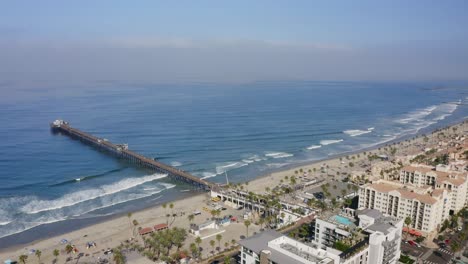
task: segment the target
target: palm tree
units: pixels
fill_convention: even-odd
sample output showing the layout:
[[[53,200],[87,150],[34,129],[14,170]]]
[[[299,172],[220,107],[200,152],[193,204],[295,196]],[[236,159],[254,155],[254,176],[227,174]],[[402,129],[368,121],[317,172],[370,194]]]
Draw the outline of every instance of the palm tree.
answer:
[[[116,264],[124,264],[126,261],[125,257],[120,250],[116,249],[114,249],[113,252],[113,260],[114,260]]]
[[[229,243],[227,242],[224,243],[225,248],[226,250],[229,246]]]
[[[235,246],[236,242],[236,240],[234,239],[231,240],[231,245],[234,246]]]
[[[135,218],[132,222],[133,226],[133,236],[135,236],[136,227],[140,224],[138,222]]]
[[[407,238],[409,231],[409,226],[412,222],[412,221],[411,217],[407,216],[404,221],[405,224],[407,228],[405,239],[407,240]]]
[[[58,261],[57,260],[58,255],[59,257],[59,250],[58,249],[54,249],[53,254],[53,255],[55,259],[54,258],[55,261],[54,262]]]
[[[249,220],[246,220],[245,219],[244,224],[246,227],[246,235],[248,238],[249,225],[250,227],[251,223]]]
[[[129,223],[131,227],[132,230],[132,225],[131,220],[132,214],[130,211],[127,215]]]
[[[72,252],[73,248],[73,246],[69,244],[67,244],[65,248],[66,253],[68,254]]]
[[[173,211],[174,205],[173,203],[170,203],[169,206],[171,210],[171,214],[173,215]]]
[[[193,221],[195,216],[193,214],[189,214],[191,215],[187,215],[189,216],[187,217],[190,223],[192,223],[192,221]]]
[[[20,255],[19,257],[19,261],[24,264],[25,264],[28,258],[28,256],[23,254],[24,255]]]
[[[201,247],[199,246],[202,242],[202,239],[198,236],[199,237],[196,237],[195,242],[197,245],[199,249]]]
[[[40,263],[40,260],[42,253],[40,250],[36,250],[35,254],[38,259],[38,263]]]
[[[214,209],[210,211],[211,217],[212,215],[212,221],[217,213],[215,209]]]
[[[209,242],[213,250],[212,249],[214,255],[214,251],[215,241],[214,240],[210,240],[210,242]]]
[[[262,229],[264,222],[265,224],[265,219],[262,217],[261,216],[258,222],[260,226],[260,229]]]
[[[222,239],[222,235],[221,234],[217,234],[216,237],[217,242],[218,240],[218,246],[220,249],[220,243]]]

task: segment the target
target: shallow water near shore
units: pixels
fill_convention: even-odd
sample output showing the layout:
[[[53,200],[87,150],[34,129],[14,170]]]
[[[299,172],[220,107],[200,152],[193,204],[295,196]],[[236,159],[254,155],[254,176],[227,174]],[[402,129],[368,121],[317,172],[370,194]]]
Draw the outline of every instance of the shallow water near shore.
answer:
[[[50,134],[48,123],[58,118],[66,119],[75,127],[116,143],[128,143],[130,149],[187,171],[201,178],[216,182],[225,182],[225,171],[232,182],[245,181],[274,170],[378,145],[462,120],[467,116],[468,93],[465,84],[452,83],[441,86],[437,83],[267,82],[247,84],[205,84],[161,85],[97,84],[79,91],[59,92],[44,91],[39,97],[5,101],[0,101],[1,120],[0,134],[4,139],[0,145],[0,247],[23,243],[51,235],[51,230],[58,234],[70,228],[71,222],[75,228],[119,214],[144,208],[194,193],[181,191],[191,187],[173,181],[165,176],[132,166],[65,136]]]

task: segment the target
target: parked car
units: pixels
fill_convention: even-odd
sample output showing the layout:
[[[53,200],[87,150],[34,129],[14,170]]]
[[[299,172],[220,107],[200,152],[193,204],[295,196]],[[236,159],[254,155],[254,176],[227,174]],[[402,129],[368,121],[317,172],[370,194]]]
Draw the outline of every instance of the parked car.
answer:
[[[409,244],[413,246],[416,246],[416,243],[413,241],[411,240],[407,242],[409,243]]]

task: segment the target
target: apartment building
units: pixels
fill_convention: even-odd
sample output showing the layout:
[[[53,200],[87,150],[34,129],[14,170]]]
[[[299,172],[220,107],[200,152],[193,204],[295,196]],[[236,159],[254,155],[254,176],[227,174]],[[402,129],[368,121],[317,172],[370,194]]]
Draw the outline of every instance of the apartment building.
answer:
[[[241,264],[297,264],[301,263],[312,264],[397,264],[400,256],[400,248],[403,220],[393,217],[385,216],[376,210],[367,209],[358,211],[351,210],[332,215],[325,220],[317,219],[315,226],[317,230],[316,237],[322,237],[331,236],[328,232],[332,229],[337,235],[341,232],[347,232],[335,237],[336,241],[352,237],[356,239],[350,247],[341,251],[330,245],[328,239],[320,239],[311,243],[302,243],[275,231],[268,230],[240,241],[241,248]]]
[[[379,210],[382,213],[402,219],[409,217],[413,220],[410,228],[418,230],[427,233],[435,231],[444,220],[449,218],[449,212],[452,205],[449,191],[442,189],[434,189],[430,186],[423,187],[419,188],[411,185],[407,185],[397,182],[380,180],[375,182],[361,186],[359,193],[359,202],[358,207],[362,209],[366,208]]]
[[[468,205],[468,172],[464,172],[451,170],[451,166],[445,165],[439,165],[434,168],[429,166],[418,165],[420,166],[405,166],[400,172],[400,182],[403,184],[407,184],[419,187],[431,186],[435,189],[443,189],[449,191],[450,205],[450,213],[452,214],[461,210],[464,206]]]
[[[316,246],[303,243],[286,236],[273,230],[265,230],[265,231],[238,242],[242,247],[240,252],[241,256],[240,264],[314,264],[318,263],[323,264],[368,264],[368,253],[369,247],[368,241],[357,245],[347,252],[343,252],[329,247],[325,249],[321,249]]]

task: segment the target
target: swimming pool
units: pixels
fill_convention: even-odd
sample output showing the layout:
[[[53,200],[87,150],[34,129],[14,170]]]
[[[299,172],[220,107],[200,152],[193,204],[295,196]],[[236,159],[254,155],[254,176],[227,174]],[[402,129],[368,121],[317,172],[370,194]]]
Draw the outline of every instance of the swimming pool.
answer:
[[[348,226],[353,225],[353,222],[349,219],[345,217],[337,215],[333,216],[333,219],[342,224]]]

